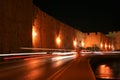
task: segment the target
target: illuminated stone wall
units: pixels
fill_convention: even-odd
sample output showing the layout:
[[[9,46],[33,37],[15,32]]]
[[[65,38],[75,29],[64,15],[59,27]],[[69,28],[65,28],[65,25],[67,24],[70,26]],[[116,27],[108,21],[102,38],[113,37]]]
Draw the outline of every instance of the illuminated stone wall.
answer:
[[[90,33],[86,35],[85,42],[85,47],[90,47],[94,45],[95,43],[98,47],[100,43],[100,33]]]
[[[33,8],[32,0],[0,0],[0,53],[5,53],[18,52],[22,52],[21,47],[31,47],[32,45],[31,33],[32,25]]]
[[[91,33],[85,33],[84,35],[85,47],[94,47],[92,46],[97,45],[97,47],[101,48],[101,50],[112,50],[112,44],[113,46],[112,42],[112,38],[107,36],[106,35],[99,32],[95,33],[95,32]]]
[[[99,46],[100,48],[101,42],[103,45],[103,49],[106,49],[105,46],[106,43],[108,48],[109,43],[111,46],[111,39],[105,36],[105,35],[98,32],[97,34],[95,33],[90,33],[89,35],[86,33],[82,33],[81,31],[77,30],[66,24],[54,18],[33,5],[32,0],[0,0],[0,53],[22,52],[23,52],[27,51],[20,48],[23,47],[33,48],[31,47],[38,48],[43,48],[62,49],[66,49],[70,50],[75,49],[75,47],[74,45],[76,44],[83,47],[89,47],[94,45],[95,44]],[[119,43],[120,40],[119,35],[120,33],[115,33],[114,35],[115,43],[114,41],[115,47],[116,49],[120,49]],[[57,38],[57,43],[56,41]]]
[[[113,32],[112,35],[114,39],[114,43],[113,41],[114,45],[115,50],[120,50],[120,31],[115,31],[117,32]]]
[[[78,36],[83,33],[79,31],[66,24],[65,24],[62,22],[54,18],[41,10],[39,8],[35,7],[35,11],[33,23],[33,27],[35,30],[36,34],[37,34],[33,40],[33,47],[36,48],[46,48],[61,49],[74,49],[73,42],[74,40],[79,41],[81,40],[79,39],[83,39]],[[59,37],[61,42],[59,43],[61,44],[57,44],[56,41],[57,37]]]

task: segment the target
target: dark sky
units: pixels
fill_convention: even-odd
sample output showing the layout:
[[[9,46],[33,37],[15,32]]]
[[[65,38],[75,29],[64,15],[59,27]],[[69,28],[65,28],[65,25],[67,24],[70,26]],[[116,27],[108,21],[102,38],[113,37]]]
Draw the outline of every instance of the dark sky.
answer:
[[[103,2],[100,0],[99,2],[98,0],[94,1],[88,0],[90,1],[72,0],[33,0],[33,3],[39,7],[39,8],[47,13],[52,16],[67,24],[72,26],[77,29],[84,32],[101,32],[106,33],[112,31],[119,31],[120,29],[120,7],[119,2],[118,2],[115,0],[104,0]]]

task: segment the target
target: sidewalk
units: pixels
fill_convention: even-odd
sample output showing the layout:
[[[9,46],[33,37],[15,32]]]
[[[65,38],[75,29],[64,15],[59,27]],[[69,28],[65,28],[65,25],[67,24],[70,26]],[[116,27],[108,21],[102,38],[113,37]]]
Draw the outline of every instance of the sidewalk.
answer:
[[[75,59],[72,63],[68,65],[66,69],[62,70],[60,70],[62,71],[58,73],[60,74],[53,75],[55,76],[48,80],[96,80],[96,79],[92,70],[90,66],[89,62],[86,58],[82,57],[78,57],[80,58]]]

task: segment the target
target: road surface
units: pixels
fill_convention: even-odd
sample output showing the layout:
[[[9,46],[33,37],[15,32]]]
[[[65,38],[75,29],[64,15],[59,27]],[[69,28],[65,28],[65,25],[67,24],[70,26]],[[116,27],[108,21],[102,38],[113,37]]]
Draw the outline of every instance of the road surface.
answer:
[[[0,62],[0,80],[48,80],[46,79],[52,76],[52,74],[53,74],[63,67],[67,64],[71,62],[75,57],[75,55],[70,55],[72,56],[48,56],[36,57],[28,58],[17,60],[10,60],[2,62]]]

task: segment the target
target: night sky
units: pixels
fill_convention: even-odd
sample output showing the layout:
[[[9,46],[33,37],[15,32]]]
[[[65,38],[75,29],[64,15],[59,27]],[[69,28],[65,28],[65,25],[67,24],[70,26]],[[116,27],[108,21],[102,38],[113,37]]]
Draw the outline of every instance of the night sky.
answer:
[[[120,7],[119,2],[118,2],[115,0],[109,0],[105,2],[105,0],[103,2],[98,0],[94,1],[88,0],[90,1],[72,0],[33,0],[33,3],[37,6],[42,10],[49,14],[50,15],[63,22],[83,32],[99,32],[106,33],[112,31],[120,31]]]

